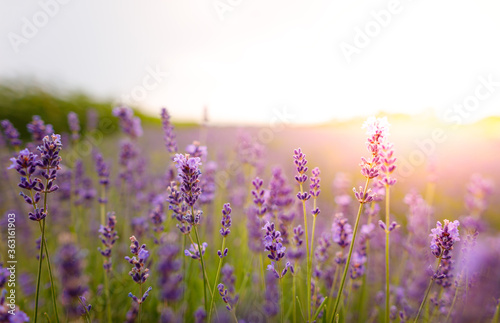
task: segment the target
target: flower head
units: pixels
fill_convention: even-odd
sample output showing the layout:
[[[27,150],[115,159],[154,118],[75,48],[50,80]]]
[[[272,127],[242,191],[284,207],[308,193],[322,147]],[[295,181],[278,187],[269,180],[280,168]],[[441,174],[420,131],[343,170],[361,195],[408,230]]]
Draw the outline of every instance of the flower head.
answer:
[[[443,259],[447,259],[451,257],[450,253],[453,248],[454,242],[460,241],[458,228],[460,224],[458,220],[451,222],[445,219],[444,221],[444,225],[439,221],[438,221],[435,229],[431,229],[430,237],[432,238],[430,247],[432,252],[434,256],[438,257],[442,257]]]

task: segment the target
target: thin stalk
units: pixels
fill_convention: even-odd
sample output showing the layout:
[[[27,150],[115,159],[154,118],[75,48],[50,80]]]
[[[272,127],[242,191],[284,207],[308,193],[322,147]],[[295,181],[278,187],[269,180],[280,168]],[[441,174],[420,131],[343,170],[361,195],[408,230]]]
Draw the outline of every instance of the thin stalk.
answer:
[[[43,225],[39,222],[41,229],[42,233],[40,250],[39,257],[39,263],[37,277],[36,293],[35,302],[35,307],[34,322],[36,323],[37,321],[38,307],[38,303],[40,287],[41,270],[43,258],[43,249],[45,238],[44,232],[45,234],[44,226],[44,222]]]
[[[197,230],[196,226],[197,225],[193,226],[198,247],[198,250],[200,255],[200,259],[202,270],[203,281],[204,301],[205,312],[208,313],[208,306],[207,297],[206,286],[207,282],[205,276],[205,269],[204,265],[202,248],[201,247]],[[194,211],[192,206],[192,213],[194,216]]]
[[[49,255],[46,240],[45,243],[41,245],[41,249],[45,248],[45,252],[47,259],[47,263],[51,288],[52,299],[54,312],[56,317],[56,322],[59,323],[59,320],[57,306],[55,288],[55,286],[52,274],[50,258]],[[44,194],[44,211],[46,214],[47,217],[48,215],[47,202],[47,195],[48,179],[46,179]],[[42,240],[46,239],[45,238],[44,234],[45,230],[45,223],[46,219],[45,217],[42,221]],[[50,172],[50,167],[48,167],[47,170],[47,174],[51,173]]]
[[[445,321],[445,323],[447,323],[450,317],[455,304],[457,299],[458,293],[459,288],[457,287],[456,286],[454,297],[451,305],[446,318]]]
[[[307,262],[306,275],[307,279],[306,283],[307,301],[307,310],[308,308],[307,315],[308,321],[310,321],[311,315],[311,279],[311,270],[309,261],[310,255],[310,251],[308,235],[307,222],[307,214],[306,209],[305,200],[302,200],[304,220],[304,228],[306,244],[306,256]],[[303,187],[301,182],[300,185],[299,183],[301,195],[303,192]]]
[[[279,277],[279,283],[281,290],[281,305],[280,321],[283,323],[284,321],[284,290],[283,286],[282,277]],[[280,276],[281,272],[279,262],[277,262],[278,273]]]
[[[330,297],[330,299],[329,303],[328,308],[332,307],[330,303],[333,301],[333,296],[335,288],[339,275],[340,271],[338,265],[335,271],[334,278],[330,292],[329,299]],[[331,315],[331,316],[329,321],[333,321],[334,317],[334,314],[332,310]],[[341,249],[341,258],[343,255],[343,249]]]
[[[357,230],[359,225],[361,212],[363,208],[364,203],[360,201],[360,204],[357,215],[351,243],[350,244],[348,256],[344,270],[341,282],[334,307],[333,316],[336,314],[340,300],[343,290],[347,274],[349,267],[353,249],[354,248],[355,240],[357,234]],[[364,197],[367,191],[370,178],[367,178],[364,188],[363,193]]]
[[[386,308],[385,323],[389,323],[390,319],[389,305],[390,295],[390,283],[389,279],[390,275],[390,260],[389,239],[390,231],[388,230],[390,225],[389,220],[390,222],[390,189],[389,185],[385,185],[386,191],[386,231],[385,229],[386,237],[385,255],[386,275],[386,303],[385,310]]]
[[[111,315],[110,297],[109,288],[109,283],[108,272],[106,269],[104,272],[105,293],[106,301],[106,305],[107,319],[108,323],[111,323],[112,316]],[[106,196],[105,185],[101,185],[101,194],[100,213],[101,225],[103,226],[105,225],[105,221],[106,205],[104,202],[106,200]],[[104,258],[103,261],[105,263],[108,261]]]
[[[230,311],[235,322],[236,323],[238,323],[238,320],[236,316],[235,311],[236,309],[234,308]]]
[[[416,323],[418,320],[422,310],[427,298],[434,281],[434,278],[432,277],[428,286],[425,293],[424,299],[423,299],[418,311],[417,315],[414,321],[414,323]],[[439,257],[439,258],[435,273],[438,270],[441,262],[442,257]]]
[[[219,277],[220,272],[223,260],[222,256],[220,259],[219,257],[219,262],[214,283],[214,286],[211,293],[211,301],[208,316],[209,319],[208,322],[211,322],[210,318],[211,318],[212,309],[214,305],[214,303],[215,295],[214,295],[217,288],[217,284]],[[223,237],[222,242],[221,252],[224,252],[225,244],[225,237]]]
[[[142,303],[143,302],[139,303],[138,315],[139,319],[139,323],[141,323],[142,319],[141,315],[142,309]],[[142,285],[144,284],[140,284],[139,287],[140,290],[139,297],[143,298],[142,297]]]

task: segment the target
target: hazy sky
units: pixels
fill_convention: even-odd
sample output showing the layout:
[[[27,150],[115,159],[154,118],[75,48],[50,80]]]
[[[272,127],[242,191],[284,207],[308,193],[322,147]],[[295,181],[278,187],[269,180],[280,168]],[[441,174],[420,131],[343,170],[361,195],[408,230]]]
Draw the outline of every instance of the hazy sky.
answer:
[[[459,116],[465,123],[492,114],[500,115],[500,1],[414,0],[389,1],[253,0],[112,1],[43,0],[39,1],[2,1],[0,13],[0,79],[23,77],[64,89],[80,89],[98,97],[140,105],[152,113],[159,113],[160,106],[167,106],[175,119],[201,119],[203,106],[207,105],[211,121],[217,122],[267,122],[274,118],[273,111],[287,110],[295,122],[321,122],[329,119],[371,114],[381,111],[416,113],[433,108],[447,121]]]

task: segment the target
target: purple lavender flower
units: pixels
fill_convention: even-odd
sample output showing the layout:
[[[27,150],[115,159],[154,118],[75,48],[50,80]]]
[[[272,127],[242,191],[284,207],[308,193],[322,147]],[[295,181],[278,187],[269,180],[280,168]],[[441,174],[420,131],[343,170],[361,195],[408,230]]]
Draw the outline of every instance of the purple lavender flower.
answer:
[[[179,191],[175,182],[171,182],[171,185],[167,189],[169,206],[169,210],[173,210],[172,218],[175,218],[179,223],[175,226],[184,234],[189,234],[191,231],[191,224],[186,222],[186,215],[188,211],[188,207],[187,204],[183,203],[183,195],[181,191]]]
[[[357,200],[362,204],[373,202],[376,195],[372,191],[371,189],[367,189],[365,193],[363,190],[363,187],[359,186],[359,191],[354,188],[353,187],[353,191]]]
[[[232,211],[229,203],[225,203],[223,207],[222,212],[222,217],[221,224],[222,228],[220,230],[220,234],[224,237],[225,237],[230,233],[230,229],[229,229],[232,223],[231,220],[231,211]]]
[[[471,216],[475,217],[479,217],[487,208],[488,204],[487,197],[492,194],[494,185],[492,181],[484,178],[478,174],[473,174],[470,181],[467,187],[467,192],[465,198],[465,205],[467,210]]]
[[[204,175],[202,179],[200,184],[203,194],[200,195],[199,200],[201,204],[208,204],[212,203],[215,198],[216,187],[215,182],[215,177],[217,169],[217,163],[213,161],[210,161],[206,163],[204,171]]]
[[[279,310],[279,293],[277,283],[278,279],[276,277],[275,273],[271,272],[267,272],[265,279],[265,283],[266,288],[265,293],[265,301],[263,307],[264,312],[270,317],[277,315]]]
[[[5,119],[0,122],[1,127],[2,125],[4,135],[10,145],[16,148],[22,144],[21,140],[19,139],[20,135],[16,128],[15,128],[9,120]]]
[[[49,135],[53,133],[54,131],[52,125],[48,124],[46,126],[44,122],[40,117],[36,115],[34,116],[33,117],[32,122],[27,125],[28,132],[31,133],[32,137],[32,141],[36,144],[40,143],[44,137]]]
[[[161,287],[160,291],[161,298],[166,301],[178,301],[182,295],[183,291],[181,284],[182,282],[182,274],[178,272],[181,268],[181,262],[178,258],[180,248],[175,243],[167,242],[162,244],[161,248],[158,251],[159,261],[157,269],[159,277],[159,283]]]
[[[288,252],[288,258],[292,259],[297,260],[301,259],[304,255],[304,251],[301,247],[303,243],[302,239],[304,234],[304,230],[303,230],[301,225],[299,225],[293,229],[293,233],[294,233],[291,243],[292,247]]]
[[[310,190],[309,192],[315,201],[319,195],[321,191],[320,188],[320,179],[319,174],[320,176],[320,171],[318,167],[317,167],[312,170],[312,175],[311,179]],[[315,217],[320,214],[320,209],[316,206],[312,211],[312,215]]]
[[[381,144],[381,148],[380,155],[382,163],[380,167],[380,182],[386,186],[391,186],[396,183],[396,179],[390,175],[395,171],[396,167],[395,163],[397,159],[393,157],[394,151],[393,144],[387,141]]]
[[[140,118],[134,116],[132,109],[125,107],[115,107],[112,114],[120,119],[120,124],[122,131],[133,139],[135,139],[143,135],[143,132]]]
[[[238,302],[239,298],[239,296],[235,291],[235,282],[236,278],[234,274],[234,267],[227,263],[226,263],[221,270],[222,277],[221,278],[222,282],[225,286],[228,292],[226,295],[226,299],[231,307],[234,308]]]
[[[1,291],[0,300],[0,322],[10,323],[14,323],[29,322],[29,317],[24,312],[20,310],[18,306],[14,306],[12,309],[12,304],[6,300],[6,295],[7,291],[5,289]],[[13,311],[14,315],[11,314]]]
[[[91,311],[92,307],[92,305],[87,303],[87,301],[85,297],[83,296],[79,296],[80,306],[79,311],[81,316],[85,316],[86,315]]]
[[[160,233],[164,231],[164,227],[163,224],[165,220],[164,207],[163,203],[164,199],[163,195],[157,195],[153,200],[152,202],[153,206],[149,213],[149,217],[153,225],[153,231],[156,233]],[[158,243],[157,239],[155,238],[156,243]]]
[[[227,297],[228,291],[225,287],[224,284],[220,283],[217,288],[219,293],[219,294],[226,305],[226,309],[231,312],[232,308],[228,301]]]
[[[186,249],[184,252],[186,257],[187,256],[190,257],[196,260],[198,260],[201,258],[200,255],[199,249],[197,244],[191,244],[189,250]],[[201,253],[202,257],[205,253],[206,249],[206,247],[209,245],[205,242],[204,241],[201,245],[201,249],[202,249]]]
[[[372,155],[372,157],[368,159],[362,157],[360,165],[361,167],[361,174],[365,177],[371,179],[379,176],[379,170],[381,163],[381,157],[380,155],[381,145],[384,139],[388,134],[389,125],[386,118],[379,118],[371,117],[364,123],[362,128],[366,128],[368,137],[367,142],[367,147],[369,151]]]
[[[444,219],[444,226],[439,220],[437,223],[436,228],[432,229],[431,232],[430,237],[432,237],[430,247],[433,255],[437,258],[447,259],[451,257],[450,253],[453,248],[454,243],[460,240],[459,236],[458,227],[461,224],[456,220],[452,222],[451,221]]]
[[[280,261],[285,255],[285,248],[282,244],[281,232],[275,229],[275,224],[273,223],[267,222],[262,229],[265,230],[265,235],[263,239],[265,250],[269,252],[268,258],[275,261]]]
[[[130,249],[131,252],[134,256],[131,258],[127,256],[125,258],[129,263],[133,265],[132,270],[128,273],[137,284],[142,284],[146,281],[149,276],[149,269],[144,266],[146,262],[149,257],[149,252],[146,248],[146,244],[140,245],[135,236],[130,237],[131,242]]]
[[[174,132],[174,128],[171,122],[170,121],[170,116],[166,108],[162,108],[161,111],[161,115],[162,125],[164,133],[164,139],[166,147],[168,151],[168,152],[173,153],[177,152],[178,149],[176,141],[176,137]]]
[[[251,193],[253,197],[253,201],[256,208],[255,212],[257,216],[261,219],[265,214],[267,210],[267,206],[265,204],[265,200],[264,196],[265,192],[263,188],[263,180],[258,177],[257,177],[252,181],[252,185],[253,185],[255,189],[251,191]]]
[[[194,314],[195,318],[195,323],[201,323],[205,322],[207,315],[203,307],[199,307],[195,312]]]
[[[295,177],[295,179],[299,184],[301,191],[297,193],[297,198],[302,201],[307,201],[311,197],[310,193],[306,192],[302,192],[302,188],[303,184],[307,181],[308,177],[306,173],[308,169],[307,164],[307,160],[305,159],[306,155],[302,153],[301,149],[299,148],[294,150],[294,157],[293,155],[295,165],[298,173]]]
[[[99,183],[105,187],[110,184],[109,183],[109,179],[110,173],[109,164],[105,162],[103,157],[101,153],[96,152],[94,156],[96,171],[99,177]],[[103,203],[107,203],[105,202],[100,202]]]
[[[203,162],[206,162],[207,156],[207,147],[205,146],[201,146],[200,142],[196,141],[194,141],[194,142],[186,147],[186,153],[193,157],[198,158]]]
[[[181,190],[184,200],[189,206],[193,207],[201,193],[201,189],[199,186],[201,172],[198,167],[201,165],[201,161],[199,157],[191,157],[187,154],[185,155],[179,154],[175,154],[174,161],[178,170],[179,176],[181,179]]]
[[[117,239],[119,238],[115,229],[116,222],[116,218],[113,212],[108,212],[108,224],[105,226],[101,225],[99,230],[100,236],[99,236],[104,246],[104,250],[97,248],[105,260],[103,266],[107,273],[110,271],[112,266],[111,257],[112,248]]]
[[[79,133],[80,131],[80,125],[78,115],[74,112],[69,112],[68,116],[68,120],[69,128],[71,132],[72,139],[73,141],[77,141],[80,137]]]
[[[64,307],[66,312],[70,318],[76,318],[80,316],[80,311],[79,296],[83,295],[88,290],[85,286],[85,279],[83,275],[82,255],[70,236],[66,235],[61,237],[60,242],[61,246],[58,252],[59,274],[63,288],[61,296],[61,302]]]
[[[294,201],[292,194],[292,188],[289,186],[281,168],[279,167],[274,167],[272,170],[272,176],[269,185],[269,195],[267,203],[269,206],[269,211],[276,214],[277,213],[284,211],[284,209],[290,206]],[[261,200],[263,198],[262,191],[259,192]],[[260,189],[252,182],[257,191]]]
[[[353,231],[351,225],[348,223],[346,218],[340,213],[335,215],[334,222],[332,226],[333,241],[337,244],[342,248],[344,248],[350,245],[352,239]]]

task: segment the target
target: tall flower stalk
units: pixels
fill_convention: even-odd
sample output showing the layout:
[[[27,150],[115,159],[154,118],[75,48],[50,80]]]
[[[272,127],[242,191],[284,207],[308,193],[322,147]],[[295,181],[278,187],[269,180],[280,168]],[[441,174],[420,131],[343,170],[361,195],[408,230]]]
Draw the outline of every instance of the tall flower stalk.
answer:
[[[57,307],[55,288],[52,273],[50,260],[45,235],[45,219],[48,214],[47,203],[47,194],[55,191],[59,188],[55,183],[57,172],[60,168],[59,164],[61,160],[59,153],[62,147],[60,135],[51,134],[53,135],[43,137],[41,146],[37,147],[40,153],[40,158],[26,149],[22,150],[19,154],[17,158],[11,158],[12,164],[9,168],[14,168],[21,176],[21,180],[18,186],[30,192],[29,196],[22,192],[19,194],[24,198],[25,202],[33,207],[33,212],[29,212],[29,218],[34,221],[38,222],[41,233],[41,240],[35,302],[35,308],[34,321],[37,322],[38,306],[38,301],[40,290],[41,269],[43,260],[43,253],[45,252],[49,274],[54,312],[57,322],[59,322]],[[45,180],[45,184],[41,178],[31,178],[38,167],[40,170],[40,174]],[[39,207],[41,196],[43,192],[43,208]]]
[[[149,276],[149,270],[146,266],[146,263],[149,257],[149,252],[146,248],[146,244],[140,245],[135,236],[131,236],[130,239],[131,241],[130,250],[133,255],[132,259],[128,256],[124,258],[133,266],[129,274],[136,283],[139,284],[139,298],[130,292],[128,296],[132,298],[133,302],[138,305],[138,314],[139,322],[141,322],[141,314],[142,304],[146,299],[149,295],[149,292],[153,289],[150,287],[143,293],[143,285],[146,281]]]
[[[389,323],[390,319],[389,303],[390,301],[390,248],[389,250],[390,242],[390,237],[389,236],[391,232],[390,227],[395,228],[390,223],[390,187],[396,183],[396,179],[390,176],[396,168],[396,158],[392,156],[394,153],[393,144],[386,140],[381,146],[381,150],[380,155],[382,159],[382,164],[380,167],[380,182],[385,186],[385,200],[386,204],[385,211],[386,211],[385,218],[385,224],[384,228],[386,236],[385,254],[386,276],[385,275],[386,283],[386,305],[385,322]]]
[[[364,204],[372,202],[374,198],[374,196],[370,189],[368,188],[370,180],[379,176],[379,171],[381,163],[382,163],[380,153],[382,142],[388,131],[388,127],[389,125],[386,118],[377,118],[371,117],[364,123],[363,128],[367,129],[368,138],[367,141],[367,148],[372,157],[367,159],[363,157],[361,159],[361,173],[366,179],[364,186],[359,188],[359,191],[353,189],[356,198],[360,204],[359,206],[348,255],[335,303],[331,318],[331,322],[333,322],[335,318],[342,294],[346,278],[349,268],[358,228],[361,214]]]
[[[311,196],[309,192],[304,192],[303,187],[308,178],[306,174],[308,167],[306,166],[308,161],[305,159],[306,155],[299,148],[294,150],[294,162],[298,173],[295,177],[295,179],[299,185],[299,192],[297,193],[297,197],[302,203],[303,212],[304,220],[304,228],[306,244],[306,259],[307,267],[306,271],[307,309],[307,317],[310,322],[311,315],[311,297],[312,299],[311,284],[312,270],[310,261],[311,257],[311,250],[309,244],[307,221],[306,201],[310,199]]]
[[[221,295],[224,300],[224,297],[220,289],[220,285],[217,285],[221,268],[222,266],[223,258],[227,256],[228,252],[228,248],[225,247],[225,241],[230,232],[230,227],[232,223],[231,216],[231,208],[229,203],[225,203],[223,207],[222,212],[222,216],[220,233],[222,237],[222,245],[221,249],[217,253],[219,258],[219,262],[214,283],[214,286],[212,290],[211,301],[208,313],[209,323],[211,316],[212,310],[214,303],[215,295],[216,288],[218,288]],[[230,306],[227,310],[231,311]]]
[[[460,241],[458,228],[460,224],[457,220],[451,222],[445,218],[443,225],[439,220],[437,223],[436,228],[432,229],[430,236],[432,238],[430,248],[433,255],[438,259],[438,263],[425,292],[424,298],[421,303],[414,322],[417,323],[429,293],[435,280],[447,279],[447,273],[440,269],[442,260],[451,260],[451,252],[456,241]]]

